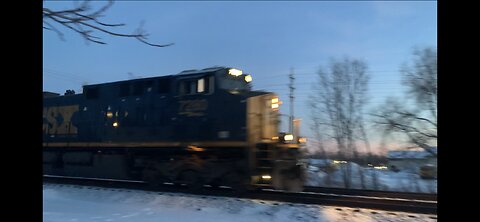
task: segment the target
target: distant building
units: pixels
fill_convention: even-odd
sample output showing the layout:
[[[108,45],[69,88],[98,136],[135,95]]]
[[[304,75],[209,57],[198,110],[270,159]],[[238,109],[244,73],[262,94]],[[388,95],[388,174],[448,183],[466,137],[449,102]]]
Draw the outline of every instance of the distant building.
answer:
[[[420,168],[425,165],[432,165],[437,166],[437,156],[436,158],[437,151],[437,147],[431,147],[428,152],[423,149],[421,150],[405,150],[389,151],[387,155],[389,169],[394,170],[413,172],[418,173]]]

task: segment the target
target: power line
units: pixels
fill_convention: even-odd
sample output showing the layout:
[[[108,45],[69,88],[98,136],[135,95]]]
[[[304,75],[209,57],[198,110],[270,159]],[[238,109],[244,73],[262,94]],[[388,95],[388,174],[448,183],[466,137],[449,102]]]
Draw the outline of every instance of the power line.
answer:
[[[73,74],[69,72],[61,71],[49,68],[44,68],[43,71],[43,73],[48,75],[60,77],[67,79],[67,78],[72,80],[84,83],[85,82],[94,82],[90,80],[92,79],[85,78],[84,76]]]
[[[45,70],[43,74],[46,75],[52,76],[58,78],[62,78],[60,79],[66,80],[77,83],[82,83],[80,84],[84,83],[84,81],[77,79],[75,79],[71,77],[60,75],[59,75],[55,73],[51,73],[46,71]]]
[[[394,71],[390,70],[379,70],[377,71],[366,71],[365,73],[369,74],[382,73],[391,73],[398,74],[401,72],[397,70]],[[256,76],[256,79],[269,78],[277,76],[283,76],[287,77],[290,75],[288,74],[276,74],[272,75],[266,75]],[[318,73],[297,73],[296,76],[314,75],[318,75]]]
[[[373,91],[386,90],[388,91],[393,90],[406,89],[409,87],[405,86],[386,86],[384,87],[373,87],[368,89],[367,91]],[[256,87],[255,90],[266,89],[271,90],[282,91],[286,91],[290,89],[286,88],[268,87]],[[315,92],[313,91],[317,90],[309,87],[304,87],[306,88],[296,88],[297,90],[305,92],[306,91],[310,91]]]
[[[388,82],[384,83],[380,82],[373,82],[368,84],[377,85],[389,85],[387,84],[396,85],[401,85],[403,84],[392,82]],[[280,83],[278,84],[258,84],[261,85],[262,87],[277,86],[285,86],[286,83]],[[314,82],[300,82],[296,84],[298,84],[302,85],[302,86],[310,84],[317,84]],[[350,85],[347,83],[343,84],[346,85]]]

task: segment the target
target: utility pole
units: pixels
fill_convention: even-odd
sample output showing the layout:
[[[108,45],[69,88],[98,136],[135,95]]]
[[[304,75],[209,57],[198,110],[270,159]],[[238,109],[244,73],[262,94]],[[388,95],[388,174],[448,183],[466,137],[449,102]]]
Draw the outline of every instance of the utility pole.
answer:
[[[295,91],[294,82],[295,78],[294,75],[294,71],[292,67],[290,70],[289,78],[290,82],[289,81],[290,97],[290,110],[289,129],[289,133],[292,133],[293,135],[293,129],[294,111],[294,89]],[[294,136],[296,136],[295,134]]]

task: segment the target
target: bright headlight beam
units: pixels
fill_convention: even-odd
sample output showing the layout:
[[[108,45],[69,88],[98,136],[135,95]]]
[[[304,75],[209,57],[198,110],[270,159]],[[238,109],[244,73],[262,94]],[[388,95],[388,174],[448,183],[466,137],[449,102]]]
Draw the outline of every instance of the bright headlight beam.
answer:
[[[261,178],[267,180],[271,179],[271,176],[269,175],[262,175]]]
[[[271,101],[271,108],[275,110],[277,110],[279,107],[280,102],[279,101],[278,97],[274,97],[276,98],[272,98]]]
[[[243,74],[243,71],[242,70],[234,69],[229,69],[228,72],[228,74],[235,76],[239,76]]]
[[[251,82],[252,80],[252,76],[250,75],[246,75],[244,78],[246,82]]]

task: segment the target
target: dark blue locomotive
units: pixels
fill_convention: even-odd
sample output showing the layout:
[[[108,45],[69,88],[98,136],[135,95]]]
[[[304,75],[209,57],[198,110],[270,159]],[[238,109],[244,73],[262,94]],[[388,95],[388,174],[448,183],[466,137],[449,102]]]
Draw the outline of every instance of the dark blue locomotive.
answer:
[[[184,71],[175,75],[130,80],[84,86],[82,94],[67,93],[62,96],[44,91],[43,155],[44,175],[133,180],[140,180],[155,184],[166,182],[186,184],[197,189],[205,184],[230,186],[239,189],[259,185],[273,185],[276,189],[300,190],[304,179],[302,167],[297,163],[299,154],[300,143],[289,135],[284,138],[278,131],[279,119],[279,99],[274,93],[251,90],[250,82],[253,78],[236,69],[223,67],[214,67],[209,69]]]

